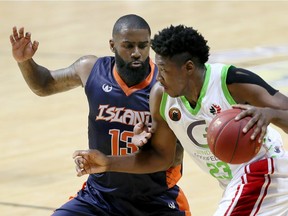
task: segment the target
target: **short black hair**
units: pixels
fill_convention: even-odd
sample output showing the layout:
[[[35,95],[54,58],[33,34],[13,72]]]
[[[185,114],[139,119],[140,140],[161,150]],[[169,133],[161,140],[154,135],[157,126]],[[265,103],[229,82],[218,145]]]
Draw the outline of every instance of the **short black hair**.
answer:
[[[196,30],[191,27],[187,27],[183,25],[174,26],[172,25],[169,27],[165,28],[156,34],[152,40],[152,48],[155,52],[157,54],[170,59],[174,57],[178,56],[177,60],[179,64],[185,63],[189,59],[193,61],[200,66],[202,66],[208,61],[209,57],[209,52],[210,48],[207,44],[207,40],[205,40],[203,36]]]
[[[129,14],[119,18],[115,23],[113,28],[112,35],[113,36],[119,32],[124,28],[131,29],[147,29],[149,33],[150,37],[151,35],[151,30],[149,24],[141,17],[137,15],[133,14]]]

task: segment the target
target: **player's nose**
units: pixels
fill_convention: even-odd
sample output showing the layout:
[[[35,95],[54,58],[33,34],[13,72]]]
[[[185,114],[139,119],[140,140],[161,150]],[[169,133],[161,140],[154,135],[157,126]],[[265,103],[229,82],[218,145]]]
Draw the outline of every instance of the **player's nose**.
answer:
[[[141,53],[138,47],[135,47],[135,48],[132,53],[131,56],[131,57],[135,59],[139,59],[141,57]]]

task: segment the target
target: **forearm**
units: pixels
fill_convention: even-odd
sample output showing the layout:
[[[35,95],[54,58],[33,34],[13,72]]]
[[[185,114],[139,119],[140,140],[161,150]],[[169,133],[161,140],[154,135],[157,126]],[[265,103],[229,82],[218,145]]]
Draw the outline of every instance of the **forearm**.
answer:
[[[288,110],[271,109],[270,108],[271,117],[272,115],[271,123],[279,127],[284,131],[287,133],[288,133]]]
[[[135,154],[131,154],[123,156],[108,156],[109,162],[108,170],[106,171],[119,172],[131,173],[140,174],[151,173],[166,170],[171,167],[171,166],[173,162],[167,158],[166,159],[152,150],[147,150],[143,151],[141,150]]]
[[[53,82],[53,78],[50,73],[50,71],[46,68],[39,65],[35,63],[33,59],[29,59],[29,60],[19,63],[18,64],[20,70],[27,84],[34,93],[40,96],[44,96],[49,95],[45,89],[47,85],[47,83],[52,82]]]

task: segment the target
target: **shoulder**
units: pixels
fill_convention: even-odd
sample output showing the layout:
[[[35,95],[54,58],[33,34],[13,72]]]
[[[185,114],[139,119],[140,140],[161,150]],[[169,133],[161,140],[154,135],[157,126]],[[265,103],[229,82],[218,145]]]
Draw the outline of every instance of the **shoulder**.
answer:
[[[93,55],[86,55],[81,57],[71,66],[73,66],[75,71],[80,78],[81,78],[83,86],[85,86],[86,83],[93,67],[97,60],[99,58]]]
[[[154,99],[159,98],[157,99],[162,98],[163,92],[164,94],[164,89],[162,85],[161,86],[160,82],[156,82],[152,88],[150,94],[150,96]]]
[[[74,64],[75,64],[76,69],[78,69],[78,73],[80,73],[86,70],[87,70],[91,71],[98,58],[99,57],[97,57],[93,55],[85,55],[87,56],[83,56],[78,59]]]
[[[149,104],[150,102],[150,108],[151,114],[155,116],[160,115],[159,111],[163,94],[164,93],[164,89],[162,85],[158,82],[156,82],[152,88],[150,94],[150,99]]]

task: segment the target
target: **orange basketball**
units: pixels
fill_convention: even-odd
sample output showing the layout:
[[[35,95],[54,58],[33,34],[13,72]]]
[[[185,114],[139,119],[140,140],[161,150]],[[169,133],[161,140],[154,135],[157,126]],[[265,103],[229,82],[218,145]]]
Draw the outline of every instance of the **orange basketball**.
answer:
[[[207,135],[207,139],[209,147],[213,154],[219,159],[225,162],[233,164],[240,164],[246,162],[250,160],[259,152],[261,145],[258,141],[259,135],[253,140],[249,139],[254,131],[252,127],[247,133],[243,133],[242,131],[244,127],[252,117],[246,117],[240,120],[236,121],[234,119],[241,111],[241,109],[229,109],[217,114],[211,122],[208,127]]]

